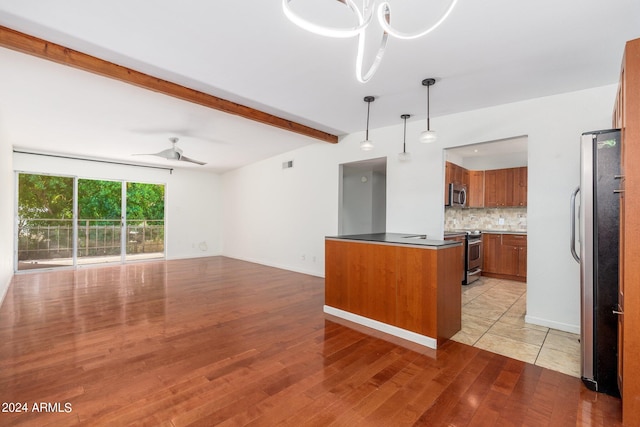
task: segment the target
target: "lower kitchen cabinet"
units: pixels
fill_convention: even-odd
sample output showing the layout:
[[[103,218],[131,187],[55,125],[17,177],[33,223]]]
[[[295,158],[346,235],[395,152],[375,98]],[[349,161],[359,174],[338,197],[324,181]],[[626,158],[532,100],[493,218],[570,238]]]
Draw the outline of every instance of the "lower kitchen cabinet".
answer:
[[[484,251],[482,275],[490,277],[501,278],[525,282],[527,270],[527,236],[520,234],[501,234],[485,233],[483,236],[483,247]]]
[[[483,259],[482,274],[489,273],[499,274],[500,268],[498,262],[501,257],[501,234],[490,234],[486,233],[482,235],[483,241]]]

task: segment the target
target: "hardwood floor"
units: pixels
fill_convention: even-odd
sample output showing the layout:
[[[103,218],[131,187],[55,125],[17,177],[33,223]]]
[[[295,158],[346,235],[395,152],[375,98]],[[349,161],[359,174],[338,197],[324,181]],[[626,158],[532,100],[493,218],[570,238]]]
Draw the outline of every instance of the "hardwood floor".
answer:
[[[148,425],[353,426],[451,425],[460,426],[525,425],[531,426],[620,425],[620,400],[586,390],[579,379],[449,340],[435,351],[372,332],[366,335],[361,328],[323,314],[324,279],[222,257],[207,258],[16,275],[0,310],[0,394],[4,409],[16,409],[6,403],[26,403],[28,412],[0,412],[0,425]],[[33,412],[33,405],[43,402],[48,412]]]

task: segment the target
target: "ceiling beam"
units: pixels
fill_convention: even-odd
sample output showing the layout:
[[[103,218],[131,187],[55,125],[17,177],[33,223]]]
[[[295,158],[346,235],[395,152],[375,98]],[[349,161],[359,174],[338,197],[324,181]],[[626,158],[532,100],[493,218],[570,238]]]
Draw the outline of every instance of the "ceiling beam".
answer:
[[[220,98],[124,67],[78,51],[4,27],[0,25],[0,46],[86,71],[180,99],[248,119],[330,143],[338,143],[337,136],[239,104]]]

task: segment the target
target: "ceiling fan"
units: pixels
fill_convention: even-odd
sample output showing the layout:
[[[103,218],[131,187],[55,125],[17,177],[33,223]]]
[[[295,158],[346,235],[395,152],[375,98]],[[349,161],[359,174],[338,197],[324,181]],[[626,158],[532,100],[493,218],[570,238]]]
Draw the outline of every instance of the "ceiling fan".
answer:
[[[183,150],[177,147],[176,145],[179,139],[176,137],[172,137],[168,139],[172,144],[172,148],[165,149],[157,153],[143,154],[133,154],[136,155],[152,155],[164,158],[168,160],[184,161],[194,163],[200,165],[205,165],[206,163],[187,157],[182,154]]]

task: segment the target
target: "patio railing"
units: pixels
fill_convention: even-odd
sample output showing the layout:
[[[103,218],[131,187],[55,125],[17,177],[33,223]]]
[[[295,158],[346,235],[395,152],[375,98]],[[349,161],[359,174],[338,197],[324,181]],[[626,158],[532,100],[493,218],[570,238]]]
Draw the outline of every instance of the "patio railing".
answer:
[[[20,218],[18,234],[18,257],[20,261],[53,259],[60,258],[71,258],[73,254],[73,220],[63,220]],[[120,255],[121,251],[121,235],[123,228],[120,220],[93,220],[81,219],[77,221],[78,227],[78,239],[77,244],[79,257],[104,256]],[[155,253],[164,251],[164,220],[132,220],[127,222],[126,229],[126,254],[132,254]]]

